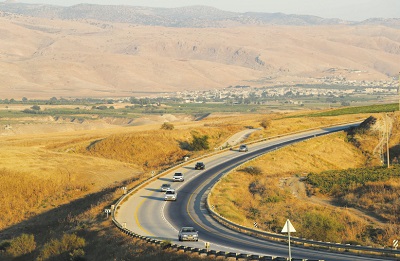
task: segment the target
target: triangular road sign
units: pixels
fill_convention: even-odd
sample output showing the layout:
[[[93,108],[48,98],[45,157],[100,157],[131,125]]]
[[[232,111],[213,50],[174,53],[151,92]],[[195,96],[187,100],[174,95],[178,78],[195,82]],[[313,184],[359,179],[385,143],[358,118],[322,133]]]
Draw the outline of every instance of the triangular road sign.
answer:
[[[281,232],[282,233],[296,232],[295,228],[294,228],[289,219],[286,220],[288,221],[286,221],[284,226]]]

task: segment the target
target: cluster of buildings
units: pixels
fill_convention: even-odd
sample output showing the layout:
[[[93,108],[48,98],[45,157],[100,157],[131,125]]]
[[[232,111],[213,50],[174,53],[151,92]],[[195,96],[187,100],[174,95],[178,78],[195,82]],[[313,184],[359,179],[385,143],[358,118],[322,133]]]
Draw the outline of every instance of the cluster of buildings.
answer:
[[[308,97],[348,97],[354,95],[378,95],[383,96],[398,95],[399,89],[398,83],[394,81],[390,82],[389,81],[371,82],[364,81],[360,82],[351,82],[347,85],[339,85],[334,81],[316,85],[277,86],[275,87],[262,87],[238,86],[221,89],[196,91],[186,91],[178,92],[173,95],[169,94],[169,97],[174,96],[174,98],[181,99],[186,103],[214,101],[227,102],[232,100],[241,103],[253,103],[259,101],[283,98]]]

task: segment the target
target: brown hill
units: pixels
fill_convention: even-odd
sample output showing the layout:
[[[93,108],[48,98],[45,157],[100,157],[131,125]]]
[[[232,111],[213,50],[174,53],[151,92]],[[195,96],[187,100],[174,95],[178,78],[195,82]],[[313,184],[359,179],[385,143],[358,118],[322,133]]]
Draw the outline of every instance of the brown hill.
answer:
[[[138,96],[140,92],[172,92],[176,91],[221,88],[236,85],[266,86],[271,85],[306,83],[318,83],[321,77],[339,76],[351,80],[386,80],[396,75],[399,71],[400,49],[400,30],[384,26],[370,25],[349,26],[343,25],[317,26],[274,26],[270,25],[221,28],[181,28],[146,26],[90,20],[63,20],[31,17],[2,12],[0,16],[0,33],[2,37],[0,44],[0,95],[4,98],[9,98],[94,97]]]

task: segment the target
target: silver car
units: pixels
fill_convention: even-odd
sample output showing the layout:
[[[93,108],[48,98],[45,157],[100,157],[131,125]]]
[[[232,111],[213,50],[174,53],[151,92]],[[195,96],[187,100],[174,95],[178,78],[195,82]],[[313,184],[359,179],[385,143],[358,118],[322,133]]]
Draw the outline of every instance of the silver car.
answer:
[[[171,188],[171,184],[169,184],[165,183],[167,184],[162,184],[161,189],[160,187],[161,192],[165,192],[169,189]]]
[[[248,151],[248,147],[245,145],[240,145],[239,150],[239,152],[247,152]]]
[[[177,193],[178,194],[174,189],[168,189],[165,194],[164,199],[166,201],[171,201],[169,200],[176,201],[177,197]]]
[[[196,228],[190,227],[182,227],[179,232],[178,235],[179,242],[180,241],[198,241],[198,231],[194,229]]]

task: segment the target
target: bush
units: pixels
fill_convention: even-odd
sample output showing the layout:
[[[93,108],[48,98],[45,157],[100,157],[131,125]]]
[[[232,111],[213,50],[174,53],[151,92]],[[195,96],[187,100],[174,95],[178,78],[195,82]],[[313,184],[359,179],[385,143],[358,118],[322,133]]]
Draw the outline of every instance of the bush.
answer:
[[[257,167],[249,166],[239,170],[240,171],[253,175],[261,175],[262,173],[262,172],[261,168]]]
[[[264,128],[265,129],[267,129],[270,125],[270,121],[267,119],[263,119],[260,124],[260,126]]]
[[[33,105],[31,108],[33,110],[37,110],[38,112],[41,108],[41,107],[37,105]]]
[[[162,124],[161,129],[166,130],[172,130],[174,129],[174,125],[170,123],[165,122],[165,123]]]
[[[209,144],[208,139],[210,138],[206,135],[200,136],[193,135],[193,141],[189,144],[191,149],[194,151],[197,151],[209,149]]]
[[[79,250],[86,245],[85,240],[82,238],[74,234],[64,234],[62,238],[59,240],[54,239],[44,245],[37,260],[39,261],[60,256],[61,255],[68,255],[75,260],[83,260],[82,254],[84,254],[83,250]]]
[[[24,255],[33,252],[36,248],[36,243],[33,235],[23,234],[22,235],[11,240],[10,244],[6,249],[6,253],[12,257],[16,257]]]
[[[259,194],[261,196],[263,195],[266,190],[266,187],[257,180],[258,181],[252,181],[254,182],[250,183],[248,188],[250,193],[254,196],[254,195]]]
[[[82,261],[87,260],[84,257],[85,253],[83,249],[76,249],[74,250],[69,254],[70,258],[71,261]]]
[[[160,245],[162,249],[167,249],[171,247],[172,243],[172,241],[170,240],[163,240]]]

